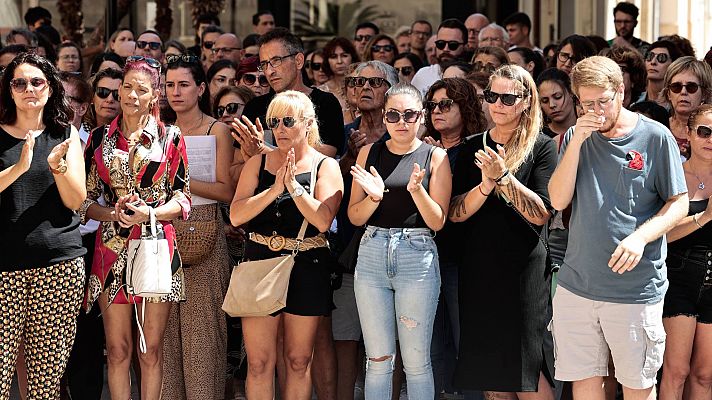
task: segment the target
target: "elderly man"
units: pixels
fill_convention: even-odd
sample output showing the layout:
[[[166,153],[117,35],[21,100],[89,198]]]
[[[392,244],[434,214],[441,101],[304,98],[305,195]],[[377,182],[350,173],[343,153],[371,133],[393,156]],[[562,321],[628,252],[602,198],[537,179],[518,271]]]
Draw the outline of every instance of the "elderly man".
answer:
[[[225,59],[232,60],[237,66],[240,62],[243,54],[242,44],[239,38],[235,34],[229,33],[224,33],[217,38],[211,50],[214,57],[214,61]]]
[[[159,61],[163,59],[163,43],[157,32],[153,30],[147,30],[141,33],[135,43],[135,48],[134,55],[142,56],[155,59]]]
[[[489,19],[484,15],[479,13],[475,13],[470,15],[465,21],[465,25],[467,29],[468,33],[468,41],[467,46],[468,50],[472,51],[476,50],[479,45],[479,34],[482,29],[490,23]]]
[[[411,25],[410,32],[410,48],[412,53],[418,56],[425,62],[427,57],[425,50],[427,41],[432,37],[432,26],[427,20],[417,20]]]
[[[491,23],[482,29],[479,34],[479,46],[482,47],[488,46],[499,47],[507,51],[509,47],[509,34],[505,28],[495,23]]]
[[[424,94],[435,81],[441,79],[443,70],[442,65],[450,61],[456,60],[464,53],[467,40],[467,30],[464,24],[456,19],[447,19],[440,24],[435,42],[435,48],[437,63],[420,69],[413,78],[412,85],[419,89]]]

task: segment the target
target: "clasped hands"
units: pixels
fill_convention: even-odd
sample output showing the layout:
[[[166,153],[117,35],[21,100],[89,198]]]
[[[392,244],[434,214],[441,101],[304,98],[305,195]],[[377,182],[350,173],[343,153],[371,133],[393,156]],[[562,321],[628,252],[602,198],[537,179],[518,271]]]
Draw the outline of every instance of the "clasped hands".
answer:
[[[506,154],[504,147],[498,144],[496,153],[491,147],[487,146],[482,150],[478,150],[475,154],[475,165],[482,171],[482,188],[489,194],[496,186],[495,180],[503,176],[507,170],[504,158]]]
[[[301,185],[296,180],[296,169],[297,171],[295,156],[295,151],[292,147],[287,154],[285,160],[278,170],[275,176],[275,181],[269,190],[273,190],[276,195],[281,195],[285,189],[291,194],[296,187]]]

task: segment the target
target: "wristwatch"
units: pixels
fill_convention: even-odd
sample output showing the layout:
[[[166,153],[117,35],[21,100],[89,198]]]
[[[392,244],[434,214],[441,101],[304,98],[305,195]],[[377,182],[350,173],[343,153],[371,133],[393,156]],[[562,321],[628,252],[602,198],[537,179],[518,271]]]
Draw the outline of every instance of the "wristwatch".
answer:
[[[496,184],[500,186],[505,186],[509,184],[510,182],[510,174],[509,170],[506,170],[504,174],[499,178],[496,180],[495,181]]]
[[[305,188],[300,185],[299,185],[295,187],[293,192],[291,195],[292,198],[300,197],[301,196],[305,193]]]
[[[52,173],[56,175],[62,175],[66,173],[68,168],[67,163],[65,159],[61,159],[59,164],[57,168],[56,169],[49,166],[49,168]]]

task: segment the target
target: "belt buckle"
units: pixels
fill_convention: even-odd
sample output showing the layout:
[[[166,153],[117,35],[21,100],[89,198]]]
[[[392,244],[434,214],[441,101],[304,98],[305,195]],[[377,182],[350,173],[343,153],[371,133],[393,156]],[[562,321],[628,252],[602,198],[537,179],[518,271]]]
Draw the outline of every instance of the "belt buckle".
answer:
[[[270,250],[276,252],[280,251],[285,247],[286,243],[286,239],[284,236],[280,235],[272,235],[268,237],[267,238],[267,245]]]

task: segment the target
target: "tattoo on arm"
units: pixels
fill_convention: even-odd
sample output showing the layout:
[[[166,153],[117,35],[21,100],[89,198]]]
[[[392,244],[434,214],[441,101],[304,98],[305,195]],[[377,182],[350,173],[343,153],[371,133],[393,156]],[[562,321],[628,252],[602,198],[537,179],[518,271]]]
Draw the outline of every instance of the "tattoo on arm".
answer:
[[[456,196],[451,200],[450,205],[449,211],[450,217],[454,216],[458,218],[467,214],[465,200],[467,193],[460,195]]]
[[[521,211],[524,214],[537,218],[542,218],[544,215],[543,211],[535,201],[522,193],[520,188],[516,185],[514,180],[510,180],[510,182],[505,188],[506,193],[514,207]]]

